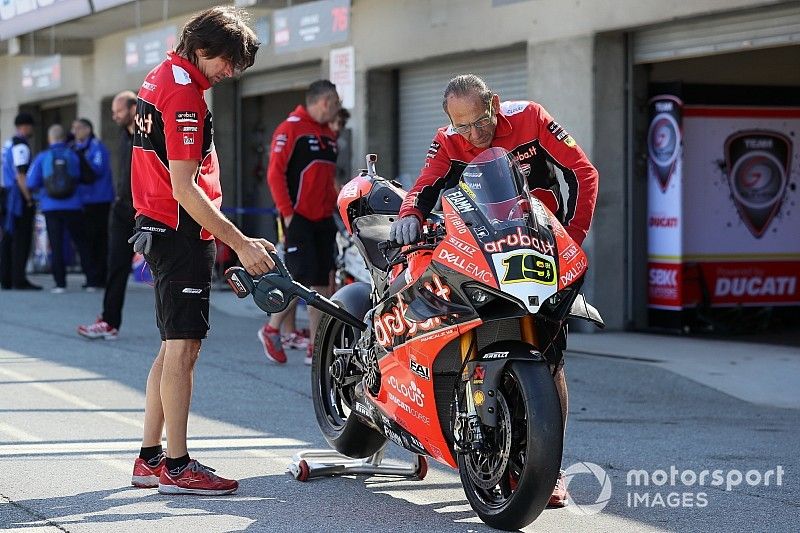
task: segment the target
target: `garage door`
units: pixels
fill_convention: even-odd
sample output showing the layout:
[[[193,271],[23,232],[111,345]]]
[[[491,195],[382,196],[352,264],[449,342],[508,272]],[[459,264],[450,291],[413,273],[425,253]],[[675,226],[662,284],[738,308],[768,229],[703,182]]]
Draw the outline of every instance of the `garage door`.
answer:
[[[242,80],[242,97],[247,97],[290,90],[305,89],[313,82],[321,78],[321,68],[320,63],[315,63],[269,71],[261,72],[246,76]]]
[[[634,62],[639,63],[647,63],[764,48],[794,44],[800,44],[800,5],[795,5],[773,8],[766,8],[739,13],[678,22],[639,31],[634,34]]]
[[[401,180],[407,185],[417,177],[436,129],[448,123],[448,119],[441,106],[443,92],[450,79],[459,74],[471,73],[481,76],[492,90],[500,95],[501,100],[527,99],[527,62],[525,49],[515,49],[441,61],[427,61],[422,65],[405,68],[400,71],[399,84],[400,123],[399,140],[399,166]]]

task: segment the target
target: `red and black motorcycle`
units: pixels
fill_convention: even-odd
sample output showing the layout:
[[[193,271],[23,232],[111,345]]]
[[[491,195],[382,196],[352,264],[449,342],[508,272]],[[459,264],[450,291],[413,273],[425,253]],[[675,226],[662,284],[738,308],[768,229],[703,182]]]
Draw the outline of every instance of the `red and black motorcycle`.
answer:
[[[457,186],[442,192],[442,212],[430,215],[419,243],[399,248],[389,242],[389,231],[405,195],[400,186],[375,174],[375,156],[368,156],[368,169],[344,186],[337,201],[341,217],[370,270],[371,282],[354,282],[335,293],[329,301],[293,282],[282,266],[255,282],[241,271],[230,279],[233,287],[242,284],[240,295],[253,293],[263,310],[280,310],[296,294],[326,313],[317,330],[312,368],[313,401],[318,423],[327,441],[341,454],[361,459],[377,453],[389,440],[417,454],[425,455],[458,469],[467,498],[479,517],[490,526],[511,531],[528,525],[543,511],[554,488],[562,457],[562,415],[552,375],[562,358],[564,324],[569,317],[583,318],[602,326],[602,319],[578,292],[588,266],[587,257],[551,212],[529,194],[521,168],[505,150],[491,147],[465,166]]]

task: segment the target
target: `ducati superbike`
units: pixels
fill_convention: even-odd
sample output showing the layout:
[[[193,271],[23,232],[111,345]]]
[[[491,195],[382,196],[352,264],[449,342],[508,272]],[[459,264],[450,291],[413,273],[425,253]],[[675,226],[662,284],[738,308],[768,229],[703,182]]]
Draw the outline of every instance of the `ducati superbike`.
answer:
[[[441,211],[428,217],[419,242],[402,248],[388,241],[390,229],[406,193],[398,184],[376,175],[374,154],[367,157],[367,169],[342,188],[337,204],[343,222],[369,270],[369,282],[357,281],[341,288],[328,300],[294,282],[279,262],[275,271],[255,281],[241,269],[229,271],[229,282],[240,297],[252,293],[260,307],[269,313],[282,309],[297,295],[326,314],[318,326],[312,365],[313,400],[317,422],[328,443],[339,453],[355,458],[371,457],[390,441],[414,453],[427,456],[458,470],[469,503],[483,521],[494,528],[516,530],[534,521],[546,506],[558,477],[562,454],[563,425],[559,399],[553,380],[565,348],[565,323],[570,316],[603,325],[600,314],[578,293],[588,267],[587,257],[549,210],[529,193],[521,166],[502,148],[489,148],[464,167],[457,185],[441,194]]]

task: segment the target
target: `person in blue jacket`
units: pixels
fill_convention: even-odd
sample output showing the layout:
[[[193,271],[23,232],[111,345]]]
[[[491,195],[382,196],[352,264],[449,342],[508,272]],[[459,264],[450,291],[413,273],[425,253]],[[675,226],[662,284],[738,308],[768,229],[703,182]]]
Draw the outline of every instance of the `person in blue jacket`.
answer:
[[[2,175],[0,181],[0,243],[0,287],[4,289],[27,290],[41,290],[41,287],[30,282],[26,276],[26,264],[30,253],[35,207],[32,197],[26,186],[26,175],[32,159],[29,142],[34,130],[34,119],[30,113],[22,112],[17,115],[14,122],[16,129],[15,135],[4,143],[2,149]]]
[[[80,194],[83,205],[84,225],[91,260],[97,271],[98,287],[105,285],[107,270],[108,246],[108,223],[111,204],[115,197],[109,151],[106,147],[94,134],[92,122],[86,118],[79,118],[73,122],[71,132],[74,136],[73,149],[81,159],[81,177]],[[86,289],[91,290],[96,288],[90,285]]]
[[[78,251],[88,287],[99,285],[95,267],[89,259],[90,255],[83,226],[82,203],[80,191],[77,183],[80,179],[80,162],[78,156],[67,146],[64,128],[56,123],[48,128],[48,137],[49,147],[36,156],[30,168],[27,177],[27,188],[39,192],[39,206],[45,217],[48,237],[52,255],[52,271],[56,286],[52,290],[53,294],[66,292],[66,271],[64,257],[64,246],[65,232],[68,231]],[[48,177],[54,174],[53,169],[58,161],[65,161],[66,173],[75,183],[69,196],[62,198],[53,197],[53,193],[48,190]]]

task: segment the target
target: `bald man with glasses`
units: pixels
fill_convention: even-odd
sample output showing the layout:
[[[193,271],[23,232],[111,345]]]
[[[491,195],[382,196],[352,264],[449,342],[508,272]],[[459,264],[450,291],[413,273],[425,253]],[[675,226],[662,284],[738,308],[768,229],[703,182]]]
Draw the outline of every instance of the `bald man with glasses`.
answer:
[[[514,101],[500,102],[499,96],[491,91],[483,80],[475,75],[470,74],[454,77],[444,91],[443,109],[452,123],[438,130],[428,150],[424,165],[416,182],[407,194],[399,213],[399,219],[392,225],[391,238],[401,244],[409,244],[418,240],[422,222],[435,205],[442,190],[455,186],[465,166],[484,150],[491,147],[501,147],[507,150],[521,165],[526,174],[530,191],[552,211],[562,223],[569,234],[580,244],[585,238],[591,224],[597,193],[598,173],[585,154],[563,127],[555,121],[540,104],[530,101]],[[558,167],[563,174],[565,189],[558,180],[552,167]]]
[[[538,103],[530,101],[514,101],[500,102],[498,95],[492,92],[480,77],[470,74],[454,77],[444,91],[443,109],[452,123],[438,130],[428,150],[424,165],[416,182],[407,194],[399,212],[399,219],[392,224],[390,238],[402,244],[410,244],[419,240],[421,224],[436,204],[440,191],[456,186],[463,170],[475,157],[490,147],[504,148],[519,162],[531,192],[554,213],[571,237],[580,245],[585,238],[591,223],[597,195],[598,173],[569,133]],[[568,392],[561,354],[556,353],[566,347],[566,331],[562,329],[552,348],[544,353],[553,368],[555,385],[560,397],[563,426],[565,431],[568,409]],[[561,472],[548,505],[552,507],[565,507],[569,499]],[[563,176],[565,189],[557,178],[554,167],[559,167]]]

